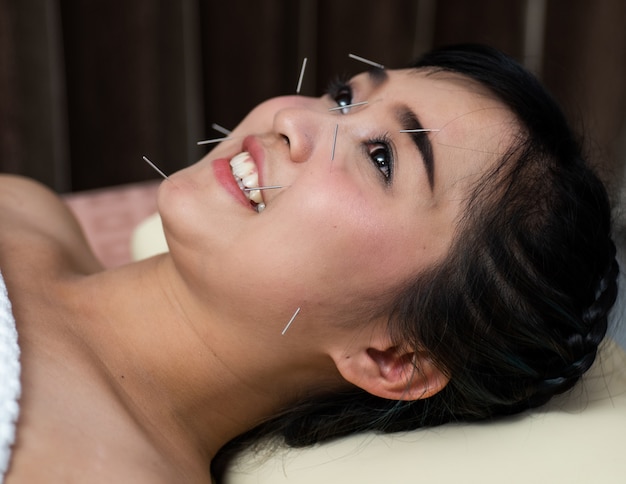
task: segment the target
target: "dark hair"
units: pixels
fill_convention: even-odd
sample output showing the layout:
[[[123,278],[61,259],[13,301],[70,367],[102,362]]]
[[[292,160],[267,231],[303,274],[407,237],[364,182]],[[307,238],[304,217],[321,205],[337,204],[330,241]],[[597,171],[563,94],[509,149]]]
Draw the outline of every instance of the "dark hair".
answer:
[[[430,71],[458,73],[480,83],[515,114],[521,126],[516,141],[494,169],[473,187],[448,256],[402,290],[390,318],[390,330],[400,345],[426,349],[437,366],[451,378],[445,389],[427,399],[400,403],[375,397],[357,388],[339,394],[325,395],[303,402],[242,436],[238,442],[248,442],[263,436],[282,436],[288,445],[301,446],[352,433],[369,430],[392,432],[456,421],[473,421],[519,412],[545,403],[554,395],[569,390],[592,364],[607,328],[607,314],[616,297],[618,269],[611,234],[610,207],[605,187],[585,163],[580,146],[556,102],[530,73],[501,52],[484,46],[464,45],[440,48],[423,56],[412,67]]]

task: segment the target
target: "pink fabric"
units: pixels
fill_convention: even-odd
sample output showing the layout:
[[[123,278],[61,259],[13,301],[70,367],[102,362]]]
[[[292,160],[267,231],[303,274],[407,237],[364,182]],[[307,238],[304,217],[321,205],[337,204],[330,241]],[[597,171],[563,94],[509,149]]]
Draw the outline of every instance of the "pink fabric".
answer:
[[[130,238],[133,230],[141,221],[156,211],[156,193],[160,182],[147,182],[143,183],[125,185],[90,191],[68,194],[63,197],[80,222],[91,245],[96,255],[106,267],[115,267],[130,262],[131,258],[130,249]]]

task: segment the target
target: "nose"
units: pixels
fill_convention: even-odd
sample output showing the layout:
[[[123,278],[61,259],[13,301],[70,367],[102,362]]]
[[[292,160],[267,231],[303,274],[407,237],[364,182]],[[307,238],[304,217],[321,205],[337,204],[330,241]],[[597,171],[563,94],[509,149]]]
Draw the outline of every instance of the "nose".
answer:
[[[291,158],[295,162],[306,162],[311,156],[318,142],[322,138],[332,133],[333,125],[325,115],[325,111],[319,105],[319,99],[293,96],[293,102],[275,113],[273,126],[275,133],[283,137],[288,144]]]

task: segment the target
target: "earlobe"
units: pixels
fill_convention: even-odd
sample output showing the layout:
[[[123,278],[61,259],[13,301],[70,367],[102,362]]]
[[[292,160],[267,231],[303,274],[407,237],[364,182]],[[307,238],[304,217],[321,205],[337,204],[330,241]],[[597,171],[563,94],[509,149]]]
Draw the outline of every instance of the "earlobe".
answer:
[[[386,399],[412,401],[430,397],[443,389],[450,379],[439,369],[425,352],[418,352],[406,351],[396,346],[392,346],[382,350],[370,346],[349,357],[337,362],[337,367],[344,378],[350,382],[372,394]]]

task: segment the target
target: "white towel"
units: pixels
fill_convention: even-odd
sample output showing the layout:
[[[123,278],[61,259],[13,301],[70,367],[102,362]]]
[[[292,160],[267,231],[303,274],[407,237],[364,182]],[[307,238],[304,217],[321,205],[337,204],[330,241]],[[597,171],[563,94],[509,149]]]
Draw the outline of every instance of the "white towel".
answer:
[[[1,272],[0,273],[0,484],[2,483],[10,461],[11,450],[15,437],[15,428],[19,412],[19,406],[18,402],[21,390],[20,379],[20,370],[18,337],[10,302]]]

